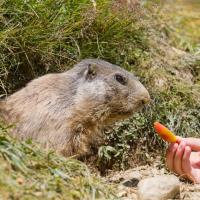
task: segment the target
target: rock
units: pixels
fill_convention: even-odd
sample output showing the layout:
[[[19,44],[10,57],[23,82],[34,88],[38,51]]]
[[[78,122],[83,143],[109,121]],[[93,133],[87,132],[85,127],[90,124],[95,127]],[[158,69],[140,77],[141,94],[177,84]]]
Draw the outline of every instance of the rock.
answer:
[[[173,199],[178,196],[180,196],[180,183],[177,177],[173,175],[163,175],[161,176],[157,176],[149,178],[144,179],[139,182],[138,187],[138,199],[141,200],[164,200]]]
[[[141,172],[141,169],[135,168],[134,169],[130,169],[126,171],[123,171],[112,174],[111,175],[109,179],[111,182],[120,183],[124,184],[124,185],[128,184],[129,185],[128,182],[130,183],[130,181],[132,185],[137,182],[138,179],[138,182],[142,179],[143,175]],[[134,187],[134,186],[127,186],[130,187]],[[134,185],[137,186],[137,185],[138,184]]]

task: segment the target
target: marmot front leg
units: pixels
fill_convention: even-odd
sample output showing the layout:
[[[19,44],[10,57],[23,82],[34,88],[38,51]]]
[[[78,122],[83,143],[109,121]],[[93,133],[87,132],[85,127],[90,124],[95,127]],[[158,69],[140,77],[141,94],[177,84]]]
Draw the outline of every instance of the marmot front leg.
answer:
[[[82,134],[72,134],[70,137],[65,140],[64,144],[58,146],[57,152],[61,153],[64,156],[69,157],[67,156],[72,156],[72,157],[80,159],[81,158],[87,156],[91,153],[90,148],[90,144],[86,135]]]

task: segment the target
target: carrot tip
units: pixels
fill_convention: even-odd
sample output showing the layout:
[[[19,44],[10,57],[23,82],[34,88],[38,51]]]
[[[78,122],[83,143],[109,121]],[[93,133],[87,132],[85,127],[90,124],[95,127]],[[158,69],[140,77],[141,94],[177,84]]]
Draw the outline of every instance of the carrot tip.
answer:
[[[161,138],[168,142],[176,142],[177,140],[176,136],[168,129],[163,125],[162,124],[158,122],[154,122],[154,128]]]

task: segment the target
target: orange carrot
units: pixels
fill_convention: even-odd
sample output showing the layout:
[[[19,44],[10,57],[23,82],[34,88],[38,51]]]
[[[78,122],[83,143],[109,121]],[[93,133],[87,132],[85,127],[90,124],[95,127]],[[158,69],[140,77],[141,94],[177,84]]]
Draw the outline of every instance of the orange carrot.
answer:
[[[155,122],[154,124],[154,128],[158,134],[159,134],[161,138],[168,142],[169,142],[173,143],[177,141],[177,139],[175,135],[168,129],[160,123],[159,122]]]

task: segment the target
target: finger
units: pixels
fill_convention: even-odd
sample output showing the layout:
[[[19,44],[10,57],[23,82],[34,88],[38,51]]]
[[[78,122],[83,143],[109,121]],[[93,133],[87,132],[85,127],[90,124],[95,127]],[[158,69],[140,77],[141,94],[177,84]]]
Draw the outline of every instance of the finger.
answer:
[[[190,163],[193,168],[195,168],[200,169],[200,152],[191,151],[190,158]]]
[[[166,164],[169,170],[172,171],[173,171],[174,165],[173,167],[174,163],[174,159],[177,148],[178,148],[178,144],[176,143],[172,143],[168,148],[166,156]]]
[[[194,181],[194,179],[192,173],[192,168],[190,160],[191,150],[192,149],[188,146],[186,146],[183,156],[182,161],[182,169],[184,173],[188,178],[189,179],[193,181]]]
[[[186,146],[183,156],[182,161],[182,168],[183,170],[186,174],[191,172],[191,165],[190,161],[191,149],[189,146]]]
[[[179,145],[176,152],[174,159],[174,170],[177,174],[181,175],[185,172],[182,171],[182,159],[184,151],[186,146],[185,142],[182,141]]]
[[[180,137],[181,136],[176,136],[177,140],[176,142],[179,144],[182,142],[180,141],[184,141],[184,138]]]
[[[190,147],[192,151],[200,151],[200,139],[194,138],[186,138],[182,139],[186,142],[186,145]]]

